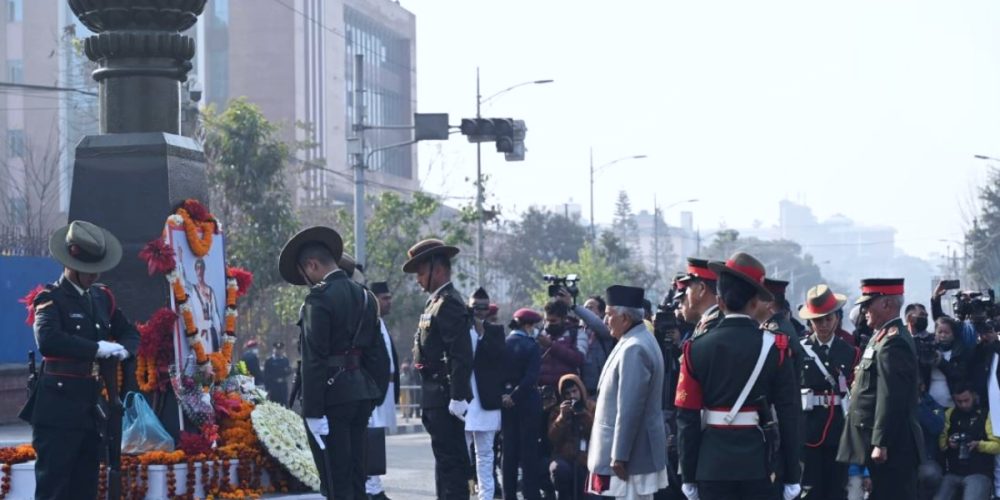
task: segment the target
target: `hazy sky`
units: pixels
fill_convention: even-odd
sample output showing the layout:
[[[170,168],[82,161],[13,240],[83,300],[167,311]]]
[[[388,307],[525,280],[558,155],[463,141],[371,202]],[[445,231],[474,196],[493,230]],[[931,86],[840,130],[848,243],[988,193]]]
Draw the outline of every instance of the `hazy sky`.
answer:
[[[620,163],[597,176],[596,220],[610,222],[616,192],[627,189],[637,210],[652,209],[654,194],[662,205],[694,197],[695,224],[703,229],[776,224],[780,199],[806,202],[822,220],[838,212],[865,224],[895,226],[898,247],[920,257],[945,250],[941,238],[960,239],[972,192],[986,177],[988,163],[973,159],[973,154],[1000,155],[1000,1],[723,1],[401,0],[417,19],[418,109],[422,112],[450,112],[453,123],[475,114],[475,67],[481,66],[484,96],[522,81],[552,78],[556,83],[519,88],[489,103],[483,115],[525,119],[528,126],[526,162],[508,163],[489,145],[484,145],[484,172],[492,176],[493,200],[510,218],[535,203],[578,202],[588,214],[588,148],[593,147],[596,165],[627,155],[646,154],[650,159]],[[424,189],[453,196],[472,196],[476,148],[457,135],[450,142],[421,145],[420,162]],[[669,224],[676,224],[678,207],[665,214]]]

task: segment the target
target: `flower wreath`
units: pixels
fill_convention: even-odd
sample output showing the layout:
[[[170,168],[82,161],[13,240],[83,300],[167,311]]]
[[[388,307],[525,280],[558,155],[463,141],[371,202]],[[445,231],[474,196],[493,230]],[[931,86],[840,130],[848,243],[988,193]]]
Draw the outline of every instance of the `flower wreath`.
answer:
[[[234,345],[236,341],[235,330],[238,316],[236,299],[245,295],[252,283],[252,274],[242,269],[231,267],[226,270],[226,306],[222,348],[217,352],[207,355],[195,324],[193,312],[179,272],[176,267],[174,250],[161,237],[148,243],[138,255],[146,262],[149,275],[165,274],[176,300],[177,314],[167,308],[157,312],[147,323],[140,325],[141,339],[136,372],[142,391],[165,390],[166,382],[159,379],[166,369],[163,363],[169,359],[169,343],[170,333],[178,317],[182,322],[186,339],[199,367],[211,364],[213,382],[217,383],[225,379],[231,371]],[[210,212],[197,200],[187,199],[167,220],[166,230],[183,226],[188,244],[194,256],[203,257],[209,253],[214,235],[220,231],[220,226]]]
[[[320,481],[319,474],[307,443],[308,439],[301,418],[295,412],[272,402],[262,402],[255,407],[251,415],[252,425],[258,439],[274,459],[287,469],[292,476],[314,491],[320,491]]]

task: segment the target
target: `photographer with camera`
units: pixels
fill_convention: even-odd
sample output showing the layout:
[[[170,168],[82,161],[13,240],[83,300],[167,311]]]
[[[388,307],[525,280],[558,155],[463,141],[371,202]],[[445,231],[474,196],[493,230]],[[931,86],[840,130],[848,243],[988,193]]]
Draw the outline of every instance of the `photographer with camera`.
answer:
[[[583,364],[579,368],[579,373],[584,386],[590,394],[596,394],[598,380],[607,358],[614,346],[615,342],[603,320],[604,301],[599,297],[591,297],[581,306],[575,304],[575,298],[578,292],[575,287],[575,279],[567,286],[561,286],[551,288],[553,300],[563,303],[573,314],[583,322],[586,330],[580,331],[579,325],[566,321],[567,331],[565,335],[575,338],[575,346],[584,356]],[[602,312],[597,314],[594,310]]]
[[[960,383],[955,386],[952,396],[956,406],[946,411],[945,418],[945,426],[939,440],[939,447],[944,453],[944,477],[935,500],[951,500],[958,489],[963,491],[962,498],[968,500],[989,499],[991,495],[994,457],[1000,453],[1000,439],[994,437],[988,410],[979,406],[976,393],[968,384]]]
[[[577,340],[579,335],[578,328],[570,323],[569,318],[570,304],[573,297],[566,298],[562,291],[556,291],[554,298],[545,305],[545,322],[543,330],[536,339],[542,351],[542,361],[539,379],[539,387],[555,386],[563,375],[570,374],[578,374],[585,361],[584,354],[577,348]],[[581,307],[589,316],[593,315]]]
[[[953,306],[954,318],[960,321],[962,325],[962,330],[954,332],[957,339],[970,347],[975,346],[977,342],[978,326],[995,315],[995,306],[992,289],[985,293],[970,291],[956,291]],[[959,280],[941,280],[933,291],[931,299],[931,314],[934,321],[942,317],[947,317],[942,308],[941,299],[949,290],[958,290],[960,285]]]
[[[595,403],[588,398],[588,393],[579,377],[571,374],[560,378],[558,390],[559,405],[549,413],[548,436],[554,453],[549,468],[551,479],[559,499],[586,499],[584,488],[588,474],[586,464],[588,443],[593,425]]]
[[[677,427],[675,400],[678,376],[680,372],[681,340],[680,324],[676,312],[678,306],[677,287],[671,290],[658,307],[653,319],[653,334],[660,348],[664,364],[663,410],[664,426],[667,438],[667,450],[668,464],[678,464],[678,451],[675,431]],[[681,480],[676,467],[668,467],[667,471],[669,479],[668,487],[655,495],[653,500],[672,500],[685,498],[680,488]]]

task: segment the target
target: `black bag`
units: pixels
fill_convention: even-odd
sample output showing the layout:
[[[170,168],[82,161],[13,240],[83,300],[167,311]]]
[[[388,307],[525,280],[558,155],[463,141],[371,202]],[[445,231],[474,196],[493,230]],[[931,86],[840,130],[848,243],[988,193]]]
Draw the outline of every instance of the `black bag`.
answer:
[[[367,428],[366,476],[378,476],[385,475],[387,470],[386,457],[386,430],[383,426],[376,428]]]

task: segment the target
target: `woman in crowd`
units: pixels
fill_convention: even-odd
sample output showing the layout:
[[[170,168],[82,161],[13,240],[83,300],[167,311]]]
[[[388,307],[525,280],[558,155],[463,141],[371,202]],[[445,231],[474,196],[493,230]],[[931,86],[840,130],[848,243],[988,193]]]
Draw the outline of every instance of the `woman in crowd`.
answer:
[[[530,309],[522,308],[515,312],[509,326],[511,332],[506,340],[504,393],[502,397],[502,430],[503,434],[502,485],[505,499],[516,500],[518,469],[522,472],[523,482],[522,495],[525,500],[539,500],[539,482],[541,474],[538,445],[539,437],[539,422],[542,417],[541,399],[537,388],[541,356],[539,347],[534,337],[537,326],[542,320],[542,315]]]

